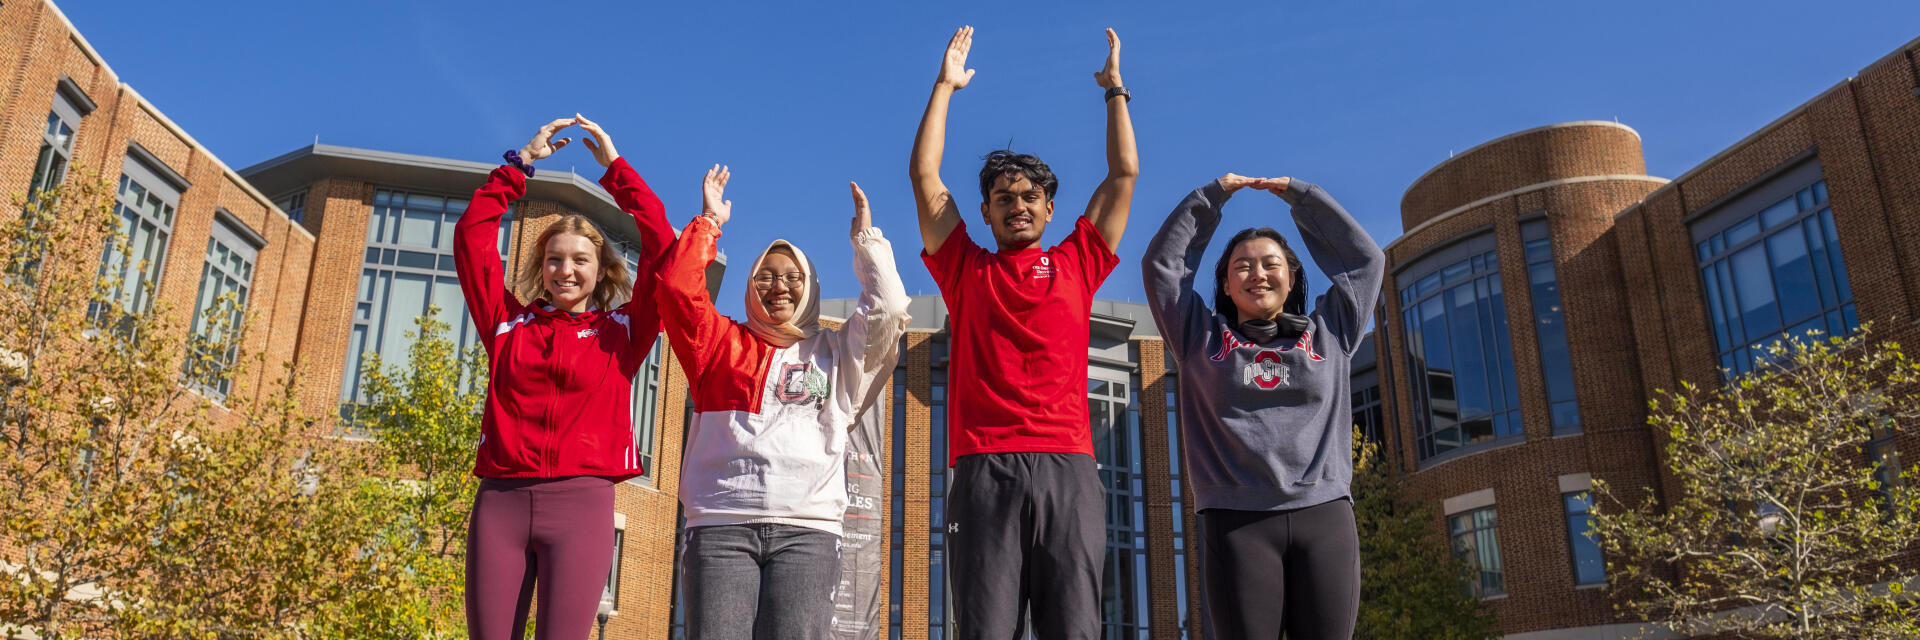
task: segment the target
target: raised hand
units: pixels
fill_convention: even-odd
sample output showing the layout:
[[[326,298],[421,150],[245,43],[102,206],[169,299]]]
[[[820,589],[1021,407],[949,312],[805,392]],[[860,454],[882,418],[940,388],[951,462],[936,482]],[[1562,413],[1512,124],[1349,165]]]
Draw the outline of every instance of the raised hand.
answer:
[[[854,214],[852,218],[850,234],[856,236],[863,231],[871,227],[871,213],[867,197],[857,183],[849,182],[854,205]]]
[[[1219,181],[1225,189],[1228,195],[1230,195],[1242,188],[1259,184],[1266,179],[1260,178],[1255,178],[1229,173],[1220,178]]]
[[[592,136],[583,139],[584,143],[593,154],[595,159],[603,168],[609,166],[620,157],[610,137],[601,126],[577,113],[574,120]]]
[[[530,163],[548,157],[571,142],[571,138],[562,138],[558,140],[552,140],[552,136],[560,130],[577,123],[577,118],[562,118],[555,120],[540,128],[530,141],[520,151],[520,156],[523,161]]]
[[[1109,28],[1105,31],[1109,47],[1109,54],[1102,69],[1095,73],[1096,81],[1100,87],[1108,89],[1115,87],[1123,86],[1119,70],[1121,43],[1114,30]]]
[[[936,84],[958,90],[968,85],[976,70],[966,69],[966,59],[971,46],[973,31],[972,26],[964,26],[955,32],[944,54],[942,65]]]
[[[1286,192],[1290,185],[1291,177],[1280,177],[1278,178],[1264,178],[1258,179],[1250,186],[1267,191],[1276,196],[1281,196]]]
[[[730,172],[727,167],[717,164],[707,172],[703,184],[703,215],[711,218],[716,226],[723,226],[730,217],[731,201],[723,199],[724,190],[730,178]]]

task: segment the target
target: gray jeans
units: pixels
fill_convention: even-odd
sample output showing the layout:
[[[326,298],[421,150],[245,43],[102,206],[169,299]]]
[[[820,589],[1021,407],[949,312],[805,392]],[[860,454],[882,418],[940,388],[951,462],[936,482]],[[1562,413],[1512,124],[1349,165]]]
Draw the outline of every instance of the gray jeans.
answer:
[[[829,637],[834,608],[833,596],[841,577],[838,536],[818,529],[782,524],[751,524],[688,528],[682,565],[686,630],[692,640],[761,640],[780,639],[824,640]]]

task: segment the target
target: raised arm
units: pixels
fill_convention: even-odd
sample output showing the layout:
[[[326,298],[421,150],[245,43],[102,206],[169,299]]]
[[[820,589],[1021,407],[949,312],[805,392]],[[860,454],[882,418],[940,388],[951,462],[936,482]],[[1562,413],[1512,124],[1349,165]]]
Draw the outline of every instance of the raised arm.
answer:
[[[1292,205],[1292,215],[1311,256],[1332,282],[1327,293],[1316,301],[1312,314],[1319,316],[1337,333],[1346,352],[1350,354],[1357,348],[1380,295],[1386,260],[1383,252],[1355,219],[1323,189],[1308,182],[1289,178],[1277,178],[1254,185],[1279,196]]]
[[[1184,352],[1186,337],[1192,328],[1207,321],[1207,300],[1193,288],[1196,276],[1203,264],[1202,258],[1221,219],[1223,206],[1235,191],[1255,183],[1255,179],[1230,173],[1192,192],[1176,206],[1147,246],[1142,266],[1145,291],[1150,310],[1163,335],[1177,352]]]
[[[844,392],[834,399],[846,413],[850,429],[861,412],[873,404],[900,355],[898,345],[909,321],[908,306],[910,300],[904,289],[889,242],[877,227],[872,227],[870,210],[864,193],[855,183],[850,183],[855,209],[850,234],[854,252],[854,273],[861,286],[861,293],[856,310],[836,334],[840,362],[836,364],[836,386]]]
[[[716,255],[715,245],[721,226],[730,218],[730,202],[720,199],[730,175],[726,168],[717,165],[707,173],[703,187],[704,211],[686,226],[678,240],[672,244],[660,273],[662,283],[655,296],[664,329],[673,351],[689,378],[696,380],[705,372],[728,321],[718,313],[709,295],[705,275],[706,269]]]
[[[959,223],[959,211],[952,196],[939,175],[943,155],[948,106],[953,94],[968,84],[976,71],[965,68],[966,57],[970,49],[973,31],[972,27],[964,26],[955,32],[946,49],[936,82],[917,132],[909,166],[909,173],[916,204],[919,226],[925,249],[928,254],[936,253]]]
[[[522,166],[502,165],[491,172],[486,183],[476,190],[455,227],[454,257],[457,276],[469,314],[481,335],[490,338],[482,341],[491,355],[496,328],[520,310],[521,304],[506,287],[498,246],[500,219],[513,202],[524,195],[531,163],[550,155],[570,142],[570,138],[551,140],[554,133],[574,123],[572,117],[555,120],[540,128],[526,146],[508,154],[510,159],[517,158]]]
[[[615,199],[616,203],[634,219],[640,244],[632,295],[627,306],[629,321],[627,327],[638,357],[644,359],[660,329],[660,317],[653,299],[660,280],[659,269],[674,235],[665,217],[663,204],[642,178],[618,152],[609,134],[597,123],[576,114],[576,119],[590,135],[582,141],[592,151],[596,161],[607,170],[599,182]]]
[[[1099,86],[1108,90],[1105,98],[1107,115],[1106,146],[1108,173],[1089,201],[1085,215],[1100,233],[1110,250],[1117,251],[1126,227],[1134,188],[1140,171],[1138,154],[1128,108],[1130,97],[1124,90],[1119,69],[1121,43],[1113,29],[1106,29],[1110,50],[1104,67],[1094,75]]]

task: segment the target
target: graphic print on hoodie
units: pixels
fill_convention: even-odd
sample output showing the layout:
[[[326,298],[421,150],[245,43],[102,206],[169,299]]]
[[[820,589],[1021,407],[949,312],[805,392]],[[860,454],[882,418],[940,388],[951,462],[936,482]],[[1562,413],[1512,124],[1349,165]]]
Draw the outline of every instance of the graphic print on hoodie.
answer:
[[[909,320],[906,295],[889,244],[878,228],[867,228],[852,238],[855,274],[862,288],[856,310],[838,331],[820,328],[818,273],[804,252],[783,240],[775,240],[745,272],[754,275],[775,248],[791,252],[807,281],[793,318],[783,324],[772,321],[752,285],[746,287],[747,322],[738,322],[719,314],[708,297],[705,270],[715,256],[719,227],[702,215],[686,226],[667,261],[657,298],[672,351],[690,379],[695,410],[683,461],[679,493],[689,527],[772,522],[809,527],[839,535],[847,502],[845,454],[855,417],[873,403],[899,356],[897,345]]]

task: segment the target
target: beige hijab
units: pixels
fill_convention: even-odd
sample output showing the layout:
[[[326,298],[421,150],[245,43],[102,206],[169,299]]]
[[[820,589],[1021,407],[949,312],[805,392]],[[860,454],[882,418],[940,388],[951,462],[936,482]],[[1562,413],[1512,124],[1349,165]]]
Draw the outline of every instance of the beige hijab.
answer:
[[[783,348],[813,336],[819,331],[819,302],[817,273],[809,258],[799,249],[782,238],[774,241],[761,253],[748,270],[748,284],[745,291],[747,320],[746,327],[757,336],[770,343]],[[796,312],[787,323],[775,323],[766,310],[759,294],[752,283],[752,277],[758,273],[772,251],[783,247],[792,254],[805,275],[806,285],[796,306]]]

